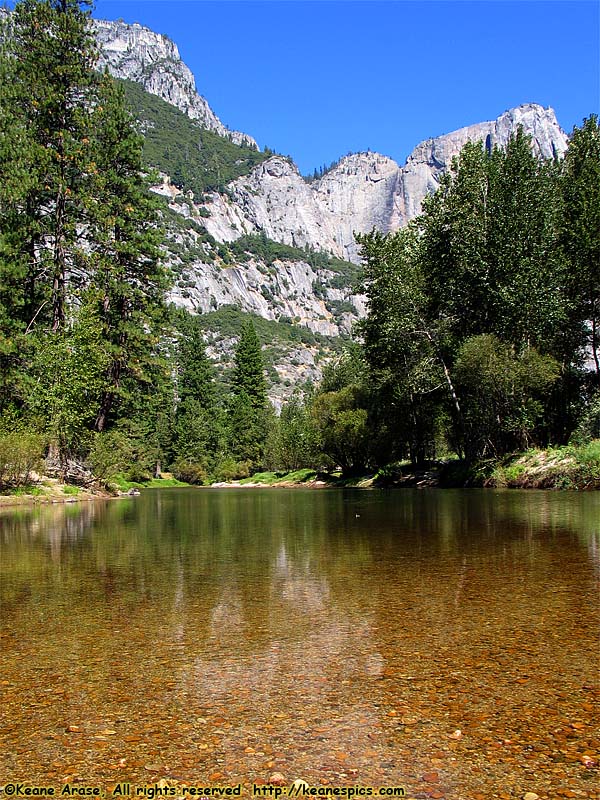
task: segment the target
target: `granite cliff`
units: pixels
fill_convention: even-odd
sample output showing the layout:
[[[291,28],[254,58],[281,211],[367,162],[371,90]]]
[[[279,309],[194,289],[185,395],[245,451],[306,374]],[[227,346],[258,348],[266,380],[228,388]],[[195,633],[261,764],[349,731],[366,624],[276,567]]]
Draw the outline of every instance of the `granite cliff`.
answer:
[[[254,139],[246,134],[229,130],[217,117],[204,97],[198,94],[193,74],[181,58],[176,44],[167,37],[156,33],[136,23],[132,25],[119,21],[92,20],[100,50],[99,69],[107,68],[114,77],[128,79],[140,84],[146,91],[159,97],[175,106],[192,119],[197,120],[204,127],[230,139],[237,144],[245,143],[256,146]]]
[[[339,349],[339,337],[348,334],[354,322],[365,313],[364,299],[353,288],[357,271],[347,262],[360,263],[354,234],[375,228],[387,233],[401,227],[420,213],[423,199],[438,188],[440,178],[467,141],[483,141],[486,147],[504,146],[520,125],[532,137],[533,150],[544,158],[563,155],[568,140],[552,109],[529,103],[507,111],[494,120],[472,125],[418,144],[402,166],[387,156],[369,151],[346,156],[317,180],[307,181],[289,158],[276,155],[250,163],[247,150],[257,145],[250,135],[228,130],[196,89],[194,78],[171,40],[135,23],[93,21],[101,50],[100,67],[107,67],[113,75],[140,84],[146,92],[168,103],[186,118],[187,138],[179,149],[189,153],[194,136],[205,153],[201,129],[207,129],[246,149],[228,157],[237,177],[220,182],[215,190],[205,173],[195,183],[203,188],[195,194],[182,176],[174,183],[174,164],[150,163],[163,171],[162,181],[154,190],[165,196],[169,209],[166,250],[176,278],[171,300],[216,321],[206,332],[212,355],[227,365],[236,339],[224,332],[222,314],[236,308],[272,326],[275,353],[270,363],[271,397],[278,406],[300,381],[319,379],[321,360]],[[294,249],[270,258],[250,244],[265,239]],[[146,131],[167,116],[158,109],[155,118],[147,110],[141,126]],[[165,135],[176,149],[177,131],[172,111]],[[326,253],[336,258],[316,263],[315,254]],[[293,339],[302,330],[303,341]]]
[[[536,104],[525,104],[505,112],[495,120],[477,124],[419,143],[402,167],[390,158],[373,152],[359,153],[342,158],[336,166],[316,181],[307,182],[289,159],[277,155],[255,167],[253,171],[230,182],[224,191],[199,199],[206,218],[205,227],[217,241],[228,242],[246,234],[263,233],[271,239],[294,246],[324,250],[341,258],[359,261],[353,232],[366,232],[374,227],[385,232],[398,229],[421,212],[422,199],[437,189],[440,177],[467,141],[483,141],[487,147],[504,146],[520,125],[531,136],[534,150],[544,158],[563,155],[567,145],[567,136],[560,128],[553,110]],[[181,59],[176,45],[168,38],[139,25],[95,20],[94,24],[100,48],[100,68],[107,67],[112,74],[138,83],[148,92],[165,100],[200,125],[236,143],[257,146],[253,138],[247,134],[228,130],[196,90],[194,76]]]
[[[230,241],[245,233],[264,231],[270,238],[296,246],[327,250],[340,258],[359,261],[354,232],[368,232],[374,227],[384,232],[398,229],[420,213],[423,199],[438,188],[440,177],[467,141],[483,141],[487,147],[504,146],[520,125],[532,138],[532,146],[540,156],[547,158],[563,154],[567,145],[567,137],[558,124],[553,110],[534,104],[527,104],[506,112],[493,121],[476,124],[442,136],[424,141],[416,147],[402,167],[386,156],[370,152],[347,156],[319,180],[309,183],[302,178],[293,164],[281,157],[274,157],[255,168],[252,173],[231,183],[226,194],[211,196],[204,206],[210,214],[205,227],[220,241]]]

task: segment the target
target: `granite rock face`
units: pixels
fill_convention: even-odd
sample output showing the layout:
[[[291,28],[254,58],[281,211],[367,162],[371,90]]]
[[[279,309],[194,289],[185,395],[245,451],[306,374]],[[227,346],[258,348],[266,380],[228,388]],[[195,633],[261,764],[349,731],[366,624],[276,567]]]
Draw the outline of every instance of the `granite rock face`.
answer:
[[[246,233],[264,232],[269,238],[291,245],[327,251],[339,257],[355,262],[359,259],[354,232],[367,232],[374,228],[386,232],[397,230],[420,213],[423,199],[438,188],[440,178],[467,141],[483,141],[486,147],[504,146],[520,125],[531,137],[535,152],[545,158],[563,154],[567,146],[567,137],[558,124],[553,110],[529,103],[506,112],[494,121],[469,126],[449,134],[425,141],[418,145],[402,167],[390,158],[371,152],[348,155],[320,179],[310,183],[301,177],[296,167],[285,158],[275,156],[256,167],[252,173],[229,184],[227,195],[212,195],[204,206],[211,216],[205,224],[209,232],[220,241],[230,241]]]
[[[486,147],[504,146],[520,125],[531,136],[534,152],[545,158],[562,155],[566,149],[567,137],[558,124],[553,110],[536,104],[525,104],[505,112],[495,120],[476,124],[423,142],[416,147],[402,168],[390,158],[371,152],[348,155],[317,181],[307,182],[292,162],[282,156],[275,156],[256,167],[253,172],[230,183],[225,194],[212,194],[203,205],[210,215],[205,227],[219,242],[231,241],[245,234],[264,232],[270,238],[286,244],[323,250],[345,259],[357,262],[359,257],[354,234],[375,228],[384,232],[396,230],[420,213],[423,199],[438,188],[440,177],[467,141],[483,141]],[[207,128],[238,143],[257,145],[249,135],[228,130],[213,112],[208,103],[196,90],[194,76],[181,59],[176,45],[169,39],[138,24],[93,20],[101,52],[99,66],[108,68],[113,75],[139,83],[149,92],[172,104]]]
[[[219,243],[231,242],[246,234],[263,234],[279,243],[326,252],[357,264],[360,258],[354,235],[376,229],[385,233],[399,229],[420,213],[423,199],[437,189],[441,177],[467,141],[483,141],[486,147],[504,146],[520,125],[532,138],[533,150],[543,158],[563,155],[568,141],[552,110],[532,103],[507,111],[493,121],[480,123],[419,143],[402,167],[389,157],[371,152],[348,155],[318,180],[306,181],[290,159],[275,155],[255,167],[252,172],[229,183],[224,192],[207,194],[198,205],[189,194],[184,196],[165,174],[154,190],[166,198],[172,211],[205,229]],[[230,304],[274,322],[288,320],[326,338],[349,334],[355,321],[366,314],[365,299],[344,285],[333,271],[313,268],[307,260],[266,262],[254,257],[227,264],[193,227],[173,233],[179,256],[172,255],[178,278],[171,292],[172,301],[197,313],[208,312]],[[250,136],[228,130],[197,91],[194,77],[171,40],[135,23],[93,21],[101,51],[99,68],[107,67],[114,76],[135,81],[147,91],[167,101],[208,129],[239,144],[257,145]],[[273,367],[279,378],[272,385],[271,398],[277,408],[300,380],[319,380],[328,349],[323,338],[320,344],[283,347],[284,353]],[[236,342],[209,338],[209,350],[222,362],[229,361]]]
[[[534,152],[545,158],[562,155],[566,149],[567,137],[558,124],[553,110],[536,104],[525,104],[505,112],[495,120],[477,124],[419,143],[402,167],[390,158],[373,152],[359,153],[342,158],[337,165],[318,180],[307,182],[292,162],[282,156],[275,156],[256,167],[253,172],[230,183],[225,194],[212,194],[203,205],[210,214],[205,227],[219,242],[231,241],[243,235],[263,232],[270,238],[286,244],[323,250],[356,263],[359,257],[354,234],[375,228],[384,232],[396,230],[420,213],[423,199],[438,188],[440,177],[467,141],[483,141],[486,147],[504,146],[520,125],[531,136]],[[138,24],[93,20],[100,48],[100,68],[107,67],[113,75],[137,82],[149,92],[172,104],[207,128],[238,143],[257,145],[249,135],[228,130],[213,112],[208,103],[196,90],[194,76],[181,59],[177,46],[169,39]]]
[[[236,145],[245,143],[256,147],[256,142],[248,135],[235,131],[229,131],[212,110],[205,98],[198,94],[193,74],[181,59],[177,46],[167,37],[156,33],[136,23],[132,25],[119,21],[92,20],[100,50],[98,69],[107,68],[113,76],[128,79],[140,84],[146,90],[175,106],[191,118],[197,120],[205,127],[222,136],[229,136]]]
[[[392,203],[393,212],[390,218],[388,230],[397,229],[420,213],[423,199],[438,188],[441,175],[449,168],[453,159],[468,141],[482,141],[489,150],[495,146],[504,147],[520,126],[531,136],[534,151],[539,157],[550,158],[563,155],[567,147],[568,139],[558,123],[553,109],[534,104],[526,104],[505,112],[494,121],[480,123],[466,127],[445,135],[422,142],[413,150],[401,172]]]

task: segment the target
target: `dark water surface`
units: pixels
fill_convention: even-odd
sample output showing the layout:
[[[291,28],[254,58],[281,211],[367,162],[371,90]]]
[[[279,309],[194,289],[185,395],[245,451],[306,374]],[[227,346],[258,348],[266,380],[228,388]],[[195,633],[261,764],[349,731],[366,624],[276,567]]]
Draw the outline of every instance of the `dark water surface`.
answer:
[[[529,790],[541,798],[598,797],[600,494],[474,491],[212,490],[149,490],[138,498],[0,513],[1,685],[0,786],[13,779],[59,787],[69,781],[111,788],[116,782],[231,785],[267,781],[274,772],[318,786],[405,786],[408,797],[471,800],[521,797]]]

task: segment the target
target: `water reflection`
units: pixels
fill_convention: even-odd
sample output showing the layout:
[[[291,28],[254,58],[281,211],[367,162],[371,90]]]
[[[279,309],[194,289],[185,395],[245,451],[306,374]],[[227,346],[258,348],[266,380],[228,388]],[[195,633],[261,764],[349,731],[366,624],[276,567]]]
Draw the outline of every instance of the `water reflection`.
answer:
[[[41,783],[75,774],[85,781],[118,779],[145,782],[149,775],[196,782],[218,772],[226,782],[265,780],[274,769],[316,783],[406,784],[417,797],[429,791],[422,774],[439,776],[433,783],[448,797],[489,796],[507,784],[530,789],[528,774],[543,773],[549,791],[569,787],[591,797],[590,768],[580,758],[595,758],[597,732],[592,726],[597,675],[598,571],[600,496],[535,492],[387,492],[272,490],[146,492],[141,498],[12,512],[0,514],[3,683],[5,723],[0,733],[3,775]]]

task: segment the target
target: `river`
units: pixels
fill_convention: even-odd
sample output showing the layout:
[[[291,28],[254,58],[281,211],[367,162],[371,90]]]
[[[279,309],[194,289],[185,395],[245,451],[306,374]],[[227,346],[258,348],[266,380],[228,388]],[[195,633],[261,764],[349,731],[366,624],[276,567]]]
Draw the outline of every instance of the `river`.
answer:
[[[407,797],[477,800],[519,798],[529,791],[541,797],[598,797],[598,763],[600,759],[599,674],[600,493],[435,490],[169,489],[120,500],[2,511],[0,517],[1,682],[0,785],[21,781],[31,786],[98,786],[108,793],[128,781],[132,787],[238,786],[248,795],[254,784],[302,779],[314,787],[404,787]]]

